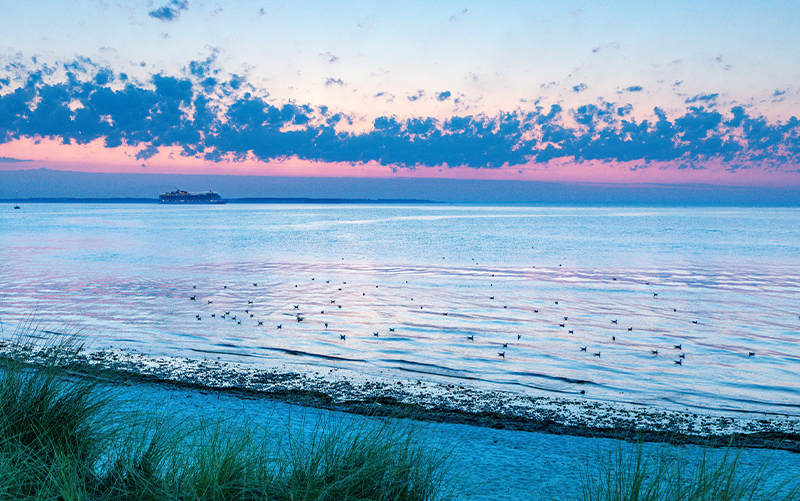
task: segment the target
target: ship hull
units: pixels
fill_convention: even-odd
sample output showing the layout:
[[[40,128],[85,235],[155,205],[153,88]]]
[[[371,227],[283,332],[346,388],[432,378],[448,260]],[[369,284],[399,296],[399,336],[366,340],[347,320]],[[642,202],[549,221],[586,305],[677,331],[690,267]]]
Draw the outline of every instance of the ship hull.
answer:
[[[163,200],[159,200],[159,204],[175,205],[186,204],[215,205],[226,204],[228,200],[193,200],[189,199],[171,200],[165,200],[161,199]]]

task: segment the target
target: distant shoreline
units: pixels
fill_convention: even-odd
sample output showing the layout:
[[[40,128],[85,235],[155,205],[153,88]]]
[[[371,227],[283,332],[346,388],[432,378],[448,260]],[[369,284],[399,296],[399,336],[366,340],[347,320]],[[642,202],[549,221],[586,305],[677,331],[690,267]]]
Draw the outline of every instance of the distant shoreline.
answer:
[[[631,202],[603,201],[590,202],[582,201],[568,201],[562,202],[544,201],[536,203],[532,202],[460,201],[442,201],[422,199],[381,199],[359,198],[321,198],[299,197],[273,198],[268,197],[228,198],[226,204],[210,203],[182,203],[159,204],[159,199],[145,198],[57,198],[39,197],[41,198],[0,199],[0,204],[109,204],[131,204],[177,206],[184,207],[238,205],[289,205],[293,204],[322,205],[422,205],[455,206],[492,206],[535,207],[632,207],[677,208],[681,207],[708,208],[720,207],[729,208],[769,208],[773,209],[788,208],[793,209],[799,206],[795,204],[721,203],[711,204],[667,203],[635,201]]]
[[[291,197],[293,198],[227,198],[227,204],[321,204],[326,205],[349,204],[373,204],[377,205],[392,204],[414,205],[423,204],[441,204],[442,202],[414,199],[372,199],[324,198]],[[86,203],[109,204],[159,204],[159,199],[143,198],[27,198],[25,199],[0,199],[0,203],[15,203],[19,204],[34,203],[50,203],[69,204]],[[185,204],[175,203],[166,205],[176,206],[221,205],[219,204]]]
[[[65,171],[37,168],[16,170],[0,170],[0,199],[6,202],[36,200],[49,202],[96,203],[154,203],[159,194],[180,188],[190,192],[203,192],[212,190],[233,203],[331,203],[324,200],[335,200],[339,203],[421,203],[518,205],[531,206],[719,206],[800,207],[800,186],[791,185],[763,186],[733,186],[698,184],[626,184],[402,177],[377,178],[264,176],[128,173],[124,174]]]

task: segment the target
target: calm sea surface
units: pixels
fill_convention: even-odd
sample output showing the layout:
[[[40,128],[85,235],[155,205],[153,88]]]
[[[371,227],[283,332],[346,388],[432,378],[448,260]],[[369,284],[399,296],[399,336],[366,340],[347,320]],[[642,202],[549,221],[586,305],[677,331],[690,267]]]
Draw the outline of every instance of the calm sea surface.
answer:
[[[148,354],[222,358],[271,368],[287,364],[308,364],[308,371],[341,366],[368,374],[428,380],[537,395],[574,396],[584,389],[586,398],[706,412],[763,412],[800,416],[800,210],[752,208],[557,208],[475,206],[245,205],[176,207],[153,205],[27,204],[20,210],[0,210],[0,322],[6,337],[27,321],[50,330],[79,332],[90,338],[91,347],[133,348]]]

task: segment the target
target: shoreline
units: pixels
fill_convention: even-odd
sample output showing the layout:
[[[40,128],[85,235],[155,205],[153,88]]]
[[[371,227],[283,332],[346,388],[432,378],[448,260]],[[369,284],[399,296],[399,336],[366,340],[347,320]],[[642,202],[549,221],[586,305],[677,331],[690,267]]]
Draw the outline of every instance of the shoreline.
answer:
[[[800,419],[760,414],[738,417],[704,415],[696,413],[661,410],[636,405],[575,399],[520,395],[509,392],[491,391],[441,383],[367,376],[350,370],[331,368],[326,375],[250,367],[233,362],[175,357],[152,357],[139,352],[99,350],[80,354],[71,360],[68,369],[76,375],[96,375],[121,384],[146,384],[253,399],[267,399],[294,405],[370,416],[404,418],[427,422],[461,424],[486,428],[573,436],[723,447],[730,446],[773,449],[800,453]],[[6,345],[0,347],[6,356],[16,356],[35,364],[47,356],[48,348],[37,351]]]

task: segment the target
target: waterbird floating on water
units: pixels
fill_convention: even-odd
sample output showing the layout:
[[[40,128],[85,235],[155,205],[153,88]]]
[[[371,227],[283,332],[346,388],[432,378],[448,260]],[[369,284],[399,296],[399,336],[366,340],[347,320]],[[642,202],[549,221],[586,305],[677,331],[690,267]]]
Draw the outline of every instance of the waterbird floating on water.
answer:
[[[682,345],[680,344],[678,345],[674,345],[674,349],[681,350],[682,350]]]
[[[581,351],[585,352],[587,351],[587,347],[581,347],[580,350]]]

